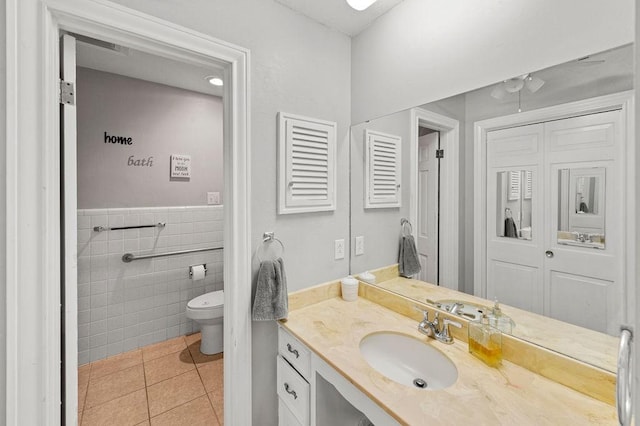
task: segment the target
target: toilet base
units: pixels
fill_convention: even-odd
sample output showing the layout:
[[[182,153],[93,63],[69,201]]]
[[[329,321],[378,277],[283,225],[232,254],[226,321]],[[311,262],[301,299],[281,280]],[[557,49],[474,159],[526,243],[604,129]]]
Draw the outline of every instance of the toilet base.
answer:
[[[223,352],[223,326],[221,322],[220,324],[213,324],[209,325],[205,324],[200,324],[201,332],[201,339],[200,352],[206,355],[211,355]]]

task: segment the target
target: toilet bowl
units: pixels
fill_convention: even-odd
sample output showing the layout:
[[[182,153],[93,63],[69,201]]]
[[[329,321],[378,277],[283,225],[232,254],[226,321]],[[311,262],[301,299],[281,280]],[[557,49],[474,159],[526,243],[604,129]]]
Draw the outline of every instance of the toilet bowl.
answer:
[[[189,301],[186,308],[186,317],[195,321],[200,325],[201,333],[201,340],[200,351],[204,354],[210,355],[223,352],[223,323],[224,291],[214,291],[199,296]]]

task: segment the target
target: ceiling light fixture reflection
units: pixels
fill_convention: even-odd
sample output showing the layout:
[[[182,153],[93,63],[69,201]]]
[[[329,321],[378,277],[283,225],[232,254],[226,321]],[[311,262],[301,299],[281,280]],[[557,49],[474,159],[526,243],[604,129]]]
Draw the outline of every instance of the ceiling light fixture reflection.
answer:
[[[491,92],[491,96],[496,99],[501,100],[508,94],[519,93],[524,87],[531,93],[537,92],[545,83],[543,80],[530,74],[526,74],[521,76],[506,80],[498,84]]]
[[[362,11],[366,9],[378,0],[346,0],[349,5],[349,6],[358,11]]]
[[[204,78],[211,84],[215,86],[223,86],[223,81],[221,78],[214,76],[208,76]]]

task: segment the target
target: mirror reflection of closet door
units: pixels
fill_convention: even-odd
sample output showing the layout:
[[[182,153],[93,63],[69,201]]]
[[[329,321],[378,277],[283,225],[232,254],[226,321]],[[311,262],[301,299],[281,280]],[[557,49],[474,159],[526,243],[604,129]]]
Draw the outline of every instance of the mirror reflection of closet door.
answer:
[[[543,306],[543,259],[540,254],[543,250],[542,215],[542,200],[540,196],[540,166],[542,159],[543,125],[538,124],[488,132],[487,137],[487,277],[486,294],[488,299],[498,298],[501,303],[542,314]]]
[[[545,188],[549,188],[545,195],[545,223],[549,224],[545,229],[545,250],[553,254],[544,260],[544,315],[610,334],[617,334],[619,326],[623,319],[623,291],[622,287],[623,261],[623,237],[621,233],[624,214],[621,183],[623,178],[621,111],[613,111],[545,123]]]
[[[418,168],[418,199],[419,207],[418,211],[417,248],[421,266],[420,280],[434,284],[438,284],[438,213],[439,208],[438,203],[438,161],[436,157],[436,151],[438,147],[438,133],[434,132],[419,137],[418,155],[419,159]]]

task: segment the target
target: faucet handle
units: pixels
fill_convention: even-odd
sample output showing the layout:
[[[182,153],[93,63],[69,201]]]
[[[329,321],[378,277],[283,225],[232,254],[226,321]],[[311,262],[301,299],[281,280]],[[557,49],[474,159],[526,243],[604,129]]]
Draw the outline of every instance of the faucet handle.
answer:
[[[452,325],[456,327],[461,328],[462,327],[461,323],[445,318],[443,321],[443,326],[441,331],[436,335],[436,339],[446,344],[453,344],[453,337],[450,336],[449,331],[449,325]]]
[[[458,328],[462,328],[462,324],[456,321],[451,320],[447,318],[443,319],[444,327],[447,327],[448,325],[452,325]]]
[[[415,305],[414,304],[413,308],[415,311],[420,312],[423,314],[424,321],[428,321],[429,317],[429,311],[419,306]]]

